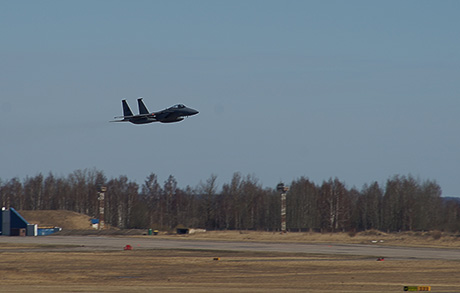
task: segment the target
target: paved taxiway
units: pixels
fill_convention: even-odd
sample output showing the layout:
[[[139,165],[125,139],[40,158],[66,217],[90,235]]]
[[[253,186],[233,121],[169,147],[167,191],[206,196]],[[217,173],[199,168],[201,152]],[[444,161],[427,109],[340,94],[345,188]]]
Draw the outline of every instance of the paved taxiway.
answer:
[[[128,237],[84,236],[49,236],[27,237],[14,237],[0,236],[0,251],[7,251],[1,248],[1,243],[33,244],[56,245],[72,245],[68,247],[60,247],[51,250],[65,250],[69,251],[88,250],[120,250],[124,247],[129,244],[135,249],[189,249],[212,250],[247,251],[282,252],[301,253],[324,254],[347,255],[354,255],[374,257],[383,257],[391,259],[427,259],[460,260],[460,249],[442,248],[424,248],[402,247],[386,246],[374,244],[365,245],[359,244],[315,244],[293,243],[255,242],[209,241],[182,239],[164,239],[152,237]]]

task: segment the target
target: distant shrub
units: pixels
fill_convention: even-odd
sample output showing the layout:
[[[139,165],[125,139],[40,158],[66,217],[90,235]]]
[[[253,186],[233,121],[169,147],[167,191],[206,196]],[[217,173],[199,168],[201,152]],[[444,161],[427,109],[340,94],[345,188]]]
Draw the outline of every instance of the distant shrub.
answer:
[[[442,232],[440,231],[434,231],[430,233],[433,238],[433,239],[438,240],[442,237]]]
[[[348,236],[351,237],[355,237],[357,233],[356,232],[355,230],[350,230],[352,231],[348,231]]]
[[[367,236],[381,236],[382,234],[382,232],[378,230],[373,229],[369,229],[371,230],[368,230],[361,232],[362,235]]]

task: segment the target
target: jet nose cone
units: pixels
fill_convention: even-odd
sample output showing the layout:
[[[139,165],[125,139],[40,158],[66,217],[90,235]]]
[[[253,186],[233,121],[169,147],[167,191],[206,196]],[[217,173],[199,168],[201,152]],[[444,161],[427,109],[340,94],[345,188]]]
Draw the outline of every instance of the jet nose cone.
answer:
[[[200,112],[194,109],[191,109],[190,113],[192,114],[190,115],[195,115],[199,113]]]

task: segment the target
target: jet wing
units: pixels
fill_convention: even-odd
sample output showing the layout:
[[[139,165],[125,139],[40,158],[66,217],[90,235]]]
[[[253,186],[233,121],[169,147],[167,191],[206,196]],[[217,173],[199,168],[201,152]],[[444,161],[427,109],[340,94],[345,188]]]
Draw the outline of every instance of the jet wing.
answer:
[[[157,116],[153,113],[149,113],[151,114],[143,114],[127,116],[117,116],[113,118],[118,119],[122,119],[120,118],[127,119],[136,118],[151,117],[151,118]]]
[[[117,116],[113,118],[116,119],[120,119],[122,120],[118,120],[108,121],[111,122],[124,122],[129,121],[133,119],[149,118],[149,119],[153,120],[158,120],[155,114],[156,113],[151,113],[147,114],[143,114],[126,116]]]

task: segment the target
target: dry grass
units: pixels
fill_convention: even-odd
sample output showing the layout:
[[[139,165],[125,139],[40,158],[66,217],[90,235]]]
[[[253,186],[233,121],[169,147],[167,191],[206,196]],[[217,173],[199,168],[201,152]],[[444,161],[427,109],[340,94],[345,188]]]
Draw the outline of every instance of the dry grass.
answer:
[[[435,292],[460,292],[460,279],[458,275],[460,262],[452,261],[388,261],[378,262],[373,258],[344,257],[315,255],[244,252],[185,251],[177,250],[134,250],[132,251],[98,252],[18,252],[10,251],[0,253],[0,279],[2,292],[176,292],[180,291],[195,292],[268,292],[304,291],[313,292],[387,292],[402,291],[404,285],[430,285]],[[218,261],[212,259],[219,257]]]
[[[353,237],[346,233],[310,233],[294,232],[282,234],[278,232],[240,231],[209,231],[204,233],[200,233],[184,235],[173,235],[165,233],[161,233],[155,237],[166,238],[178,238],[202,240],[250,241],[261,242],[288,242],[311,243],[333,243],[356,244],[366,244],[375,243],[381,245],[406,246],[417,247],[435,247],[456,248],[460,247],[460,235],[442,233],[438,231],[432,232],[416,232],[386,233],[374,230],[356,233]]]
[[[216,240],[287,242],[318,243],[337,243],[360,244],[367,244],[375,242],[381,245],[410,246],[425,247],[460,247],[460,235],[443,233],[439,231],[423,232],[414,232],[392,233],[388,234],[377,230],[370,230],[357,233],[324,233],[292,232],[284,234],[277,232],[237,231],[212,231],[187,235],[177,235],[164,232],[155,237],[164,238],[179,237],[187,239]],[[30,223],[38,224],[41,226],[58,226],[64,229],[56,235],[138,235],[147,234],[147,230],[128,230],[110,229],[99,231],[93,229],[89,229],[89,222],[90,218],[86,215],[64,210],[43,210],[41,211],[20,211],[20,214]]]
[[[45,226],[56,227],[54,226],[60,227],[64,229],[90,229],[90,217],[86,215],[70,211],[64,210],[22,210],[18,211],[20,215],[26,219],[30,224],[37,224],[42,227]]]
[[[299,292],[389,292],[402,291],[405,285],[430,285],[433,292],[460,292],[459,261],[431,260],[392,260],[378,261],[374,258],[299,254],[215,251],[153,250],[116,251],[102,252],[58,252],[55,246],[19,245],[4,244],[0,257],[0,292],[7,292],[216,292]],[[203,240],[317,243],[347,243],[366,244],[374,242],[383,245],[439,247],[460,247],[459,236],[436,232],[412,232],[388,234],[373,230],[357,233],[291,233],[243,231],[215,231],[186,235],[172,235],[164,232],[157,236],[129,236],[139,237],[177,238]],[[70,225],[68,229],[79,229],[75,225],[87,225],[88,218],[72,223],[77,216],[68,214],[63,217],[68,217]],[[60,226],[56,219],[47,224]]]

